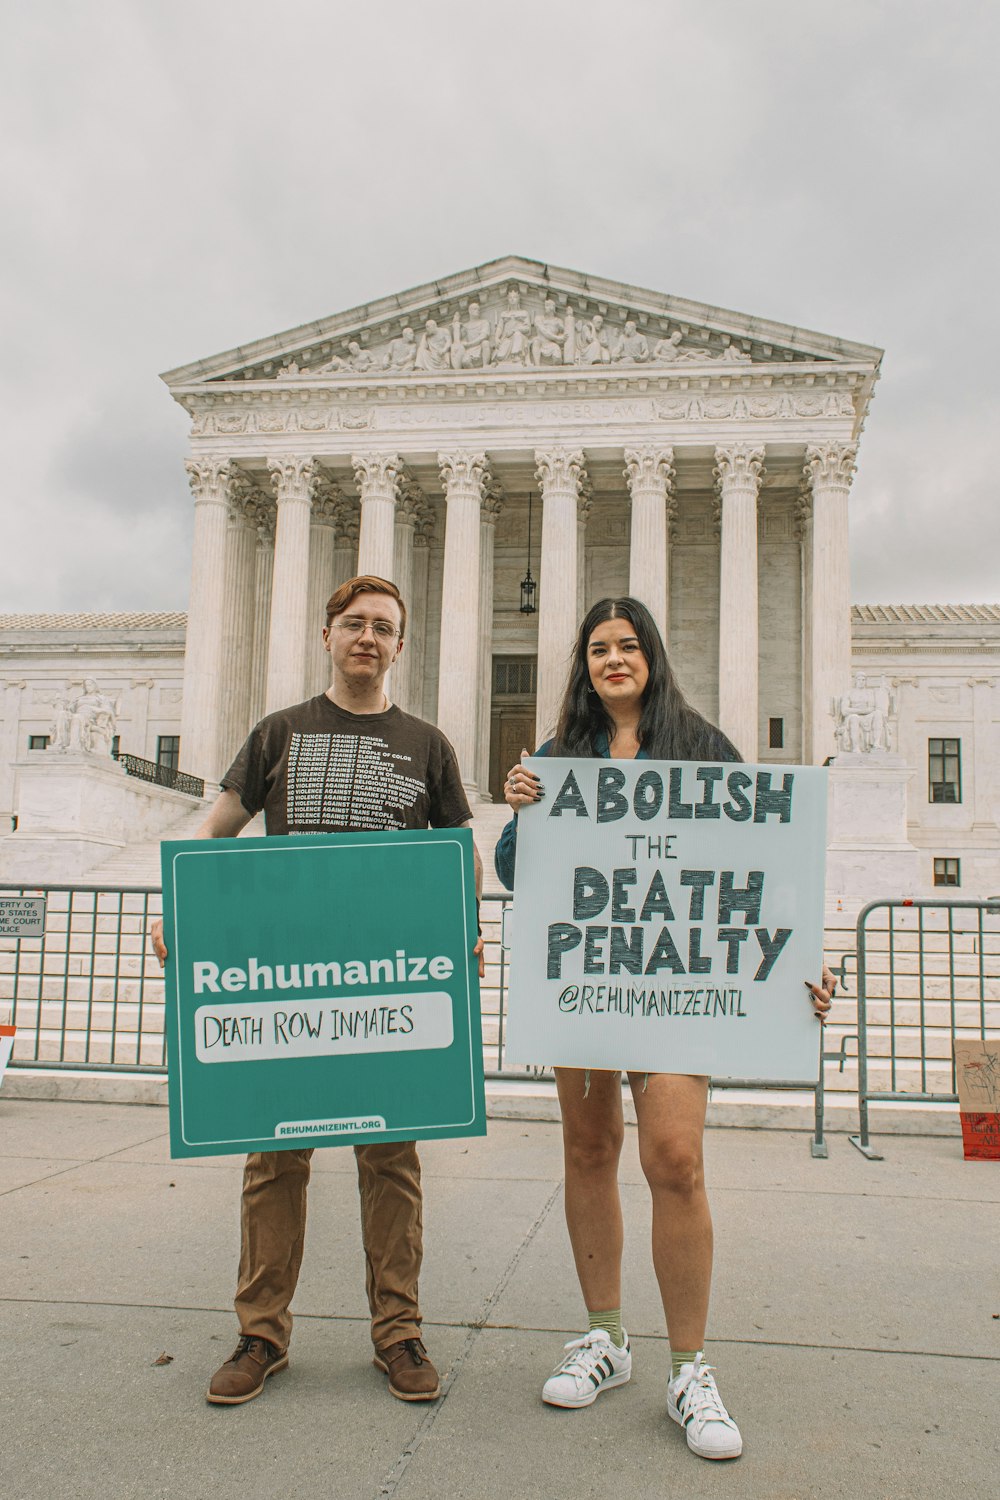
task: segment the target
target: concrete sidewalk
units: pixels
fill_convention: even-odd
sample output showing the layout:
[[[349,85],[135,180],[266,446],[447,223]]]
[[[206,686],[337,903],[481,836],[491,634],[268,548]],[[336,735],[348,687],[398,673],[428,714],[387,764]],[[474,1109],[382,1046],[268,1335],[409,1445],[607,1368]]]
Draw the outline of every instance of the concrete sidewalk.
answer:
[[[668,1351],[649,1255],[649,1201],[630,1129],[621,1173],[627,1237],[625,1311],[635,1356],[633,1381],[578,1413],[544,1408],[539,1387],[583,1317],[561,1210],[561,1142],[557,1124],[491,1120],[489,1138],[424,1146],[427,1251],[422,1289],[428,1347],[447,1378],[441,1400],[427,1407],[393,1401],[370,1361],[352,1153],[342,1148],[317,1152],[291,1365],[245,1408],[212,1408],[203,1401],[207,1377],[236,1341],[232,1314],[241,1162],[229,1157],[171,1163],[162,1108],[0,1099],[0,1401],[0,1493],[12,1500],[273,1497],[277,1500],[405,1500],[678,1495],[756,1500],[940,1500],[990,1500],[997,1494],[1000,1372],[1000,1167],[962,1161],[960,1143],[950,1138],[882,1137],[887,1160],[870,1164],[839,1136],[827,1161],[812,1161],[802,1134],[732,1129],[709,1131],[707,1149],[718,1244],[709,1351],[725,1398],[744,1433],[744,1458],[714,1466],[691,1455],[664,1407]]]

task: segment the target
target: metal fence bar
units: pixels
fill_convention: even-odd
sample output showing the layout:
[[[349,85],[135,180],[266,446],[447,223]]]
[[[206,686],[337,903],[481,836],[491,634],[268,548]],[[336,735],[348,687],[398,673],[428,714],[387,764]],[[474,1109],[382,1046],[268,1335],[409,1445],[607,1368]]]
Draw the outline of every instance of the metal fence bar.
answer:
[[[959,1033],[987,1040],[991,1029],[1000,1033],[1000,932],[986,927],[986,916],[1000,916],[1000,901],[930,899],[872,902],[863,908],[857,918],[858,1010],[858,1089],[859,1133],[849,1139],[870,1161],[883,1159],[870,1142],[870,1104],[884,1102],[957,1103],[954,1045]],[[888,1089],[871,1087],[871,1039],[869,1006],[874,1003],[871,983],[878,978],[872,917],[885,912],[888,1008]],[[899,1006],[906,1004],[905,989],[901,994],[908,958],[913,958],[916,1023],[900,1019]],[[904,941],[906,916],[911,912],[915,918],[915,949],[912,954]],[[929,1018],[928,1005],[946,1005],[947,1025]],[[959,1014],[959,1005],[977,1005],[978,1025]],[[905,1050],[908,1034],[918,1040],[917,1067]],[[919,1081],[919,1088],[906,1088],[907,1063]],[[943,1057],[935,1055],[934,1047],[943,1043],[950,1049],[945,1070]],[[947,1073],[948,1088],[936,1086],[932,1073]],[[960,997],[959,990],[972,983],[976,989],[972,1000]],[[934,912],[942,912],[942,926],[934,926]],[[990,983],[998,986],[994,999],[987,994]],[[946,983],[946,995],[937,996],[941,980]],[[956,920],[960,913],[969,913],[967,924]],[[995,951],[988,944],[994,935],[998,941]],[[971,950],[962,947],[962,940],[971,940]],[[975,955],[975,970],[966,960]],[[938,973],[938,957],[945,967]]]

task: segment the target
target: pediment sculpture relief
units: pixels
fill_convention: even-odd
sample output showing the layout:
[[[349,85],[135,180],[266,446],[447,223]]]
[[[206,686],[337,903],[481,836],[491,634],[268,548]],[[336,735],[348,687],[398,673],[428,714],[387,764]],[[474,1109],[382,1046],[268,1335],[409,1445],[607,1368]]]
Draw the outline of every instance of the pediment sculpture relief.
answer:
[[[535,307],[527,306],[518,287],[510,285],[494,305],[485,306],[475,298],[451,316],[416,318],[383,343],[366,348],[360,336],[344,341],[336,352],[314,366],[304,354],[286,361],[275,377],[283,380],[306,379],[324,375],[371,377],[377,374],[444,373],[467,371],[540,370],[563,367],[667,367],[684,363],[749,365],[753,356],[730,338],[721,345],[685,343],[686,331],[669,327],[669,318],[650,318],[645,328],[622,307],[611,321],[598,311],[588,316],[577,315],[571,305],[560,307],[555,296],[546,296]]]

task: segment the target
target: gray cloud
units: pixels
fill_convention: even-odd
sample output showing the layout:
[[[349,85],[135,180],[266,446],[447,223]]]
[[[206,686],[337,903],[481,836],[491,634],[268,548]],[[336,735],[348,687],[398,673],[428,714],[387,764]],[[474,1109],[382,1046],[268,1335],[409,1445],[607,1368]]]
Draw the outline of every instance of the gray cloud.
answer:
[[[851,507],[856,598],[930,601],[997,598],[998,507],[987,433],[996,401],[997,300],[994,292],[996,93],[993,75],[1000,15],[991,3],[945,9],[929,0],[845,0],[825,8],[788,0],[713,0],[697,6],[673,0],[515,0],[497,12],[458,0],[369,4],[249,0],[93,0],[88,4],[7,5],[0,79],[4,360],[6,520],[0,586],[5,608],[178,607],[187,599],[191,506],[183,469],[185,422],[155,372],[506,253],[518,253],[886,347],[886,361],[864,438]]]

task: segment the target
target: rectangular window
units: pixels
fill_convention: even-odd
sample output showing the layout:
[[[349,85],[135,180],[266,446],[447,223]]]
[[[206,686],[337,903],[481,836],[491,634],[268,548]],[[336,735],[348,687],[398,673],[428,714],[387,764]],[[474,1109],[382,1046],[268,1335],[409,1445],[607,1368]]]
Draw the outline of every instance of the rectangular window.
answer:
[[[940,858],[935,857],[933,863],[933,882],[935,886],[960,886],[960,860],[956,858],[944,857]]]
[[[779,717],[769,717],[769,731],[768,744],[770,749],[780,748],[784,748],[784,725],[783,718]]]
[[[928,746],[929,802],[934,804],[961,803],[961,785],[960,740],[956,738],[929,738]]]
[[[120,735],[115,734],[112,738],[111,754],[113,758],[118,759],[120,752]]]
[[[180,740],[179,736],[159,736],[157,740],[157,763],[162,766],[175,771],[179,769],[179,752]]]
[[[496,698],[533,696],[537,689],[537,659],[529,656],[495,658],[493,666],[493,693]]]
[[[46,734],[33,734],[28,736],[28,747],[29,751],[40,750],[44,750],[49,746],[50,740],[50,736]]]

